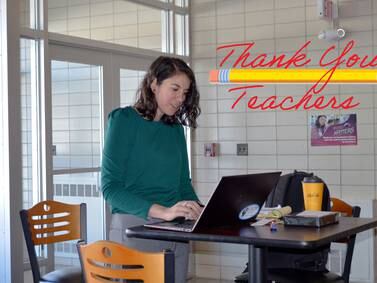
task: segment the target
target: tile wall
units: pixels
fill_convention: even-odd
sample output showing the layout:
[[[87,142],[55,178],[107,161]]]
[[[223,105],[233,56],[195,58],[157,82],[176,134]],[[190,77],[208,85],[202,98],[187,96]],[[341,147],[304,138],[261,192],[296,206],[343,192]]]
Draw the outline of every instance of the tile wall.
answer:
[[[222,176],[226,175],[281,170],[286,174],[296,169],[314,172],[325,180],[329,187],[332,196],[350,199],[376,199],[376,148],[377,110],[376,87],[372,85],[328,85],[322,93],[327,98],[333,96],[342,101],[352,94],[360,104],[355,110],[333,110],[329,109],[312,111],[302,110],[292,111],[272,110],[264,111],[247,109],[247,99],[242,99],[232,111],[231,106],[238,97],[227,90],[235,85],[212,85],[208,83],[209,71],[218,67],[225,53],[216,53],[216,46],[233,43],[255,42],[254,53],[263,52],[271,55],[275,53],[291,55],[308,40],[312,41],[306,51],[312,62],[308,67],[314,68],[323,52],[333,44],[336,44],[335,53],[341,52],[348,41],[354,39],[356,43],[354,50],[356,54],[375,56],[377,44],[377,0],[339,1],[339,19],[338,24],[348,32],[344,40],[337,42],[320,41],[317,36],[320,31],[331,27],[331,23],[317,18],[316,0],[191,0],[191,43],[192,65],[196,74],[201,95],[202,114],[199,120],[199,128],[193,133],[192,154],[192,171],[194,184],[201,199],[206,201]],[[219,279],[230,279],[243,270],[247,255],[246,247],[241,245],[206,243],[196,243],[195,248],[196,276]],[[341,146],[311,147],[310,142],[310,131],[309,122],[312,114],[338,114],[341,113],[357,113],[358,146]],[[305,93],[310,85],[265,85],[264,89],[259,89],[252,92],[261,97],[276,95],[279,99],[289,94],[298,100]],[[219,157],[204,157],[204,143],[219,143]],[[236,143],[249,143],[249,156],[236,156]]]

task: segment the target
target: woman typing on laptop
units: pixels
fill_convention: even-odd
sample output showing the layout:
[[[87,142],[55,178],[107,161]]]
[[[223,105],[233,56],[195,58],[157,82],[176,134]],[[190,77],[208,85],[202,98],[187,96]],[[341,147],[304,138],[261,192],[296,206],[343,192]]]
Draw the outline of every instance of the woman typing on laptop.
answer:
[[[152,63],[139,88],[137,101],[133,107],[120,108],[112,111],[109,115],[102,160],[101,179],[103,196],[111,206],[113,215],[110,230],[110,240],[120,242],[130,247],[144,251],[161,251],[165,249],[172,249],[175,254],[175,283],[185,282],[188,262],[188,245],[183,243],[127,238],[125,232],[128,227],[145,224],[148,219],[155,218],[166,220],[172,220],[178,217],[196,220],[200,214],[202,209],[197,202],[198,198],[193,189],[189,175],[188,161],[186,143],[182,125],[196,128],[196,119],[200,113],[199,102],[199,95],[196,85],[194,74],[184,61],[169,57],[160,57]]]

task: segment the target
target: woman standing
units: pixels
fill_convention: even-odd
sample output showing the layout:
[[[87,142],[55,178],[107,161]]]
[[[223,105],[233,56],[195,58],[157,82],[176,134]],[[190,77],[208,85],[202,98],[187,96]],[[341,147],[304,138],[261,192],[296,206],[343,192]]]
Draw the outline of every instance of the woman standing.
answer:
[[[112,111],[109,115],[102,160],[101,178],[103,195],[112,208],[112,218],[110,232],[110,240],[120,242],[130,247],[145,251],[161,251],[165,249],[172,249],[175,254],[175,283],[185,282],[188,262],[188,244],[162,241],[128,238],[125,234],[125,229],[132,226],[145,224],[148,219],[155,218],[166,220],[172,220],[177,217],[182,216],[188,219],[197,219],[201,211],[201,207],[197,204],[198,198],[193,189],[189,175],[188,159],[185,139],[182,124],[193,128],[197,126],[196,120],[200,113],[199,102],[199,93],[197,89],[194,74],[184,61],[170,57],[160,57],[152,63],[139,88],[137,101],[133,107],[120,108]]]

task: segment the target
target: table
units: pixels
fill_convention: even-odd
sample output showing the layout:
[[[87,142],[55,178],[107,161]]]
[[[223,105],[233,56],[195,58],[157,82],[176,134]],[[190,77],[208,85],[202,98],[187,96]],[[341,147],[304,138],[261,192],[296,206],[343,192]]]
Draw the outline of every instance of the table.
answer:
[[[205,241],[244,244],[248,244],[248,254],[249,266],[249,282],[261,283],[267,282],[266,255],[268,247],[276,247],[298,249],[314,249],[328,244],[333,241],[376,227],[377,227],[377,218],[362,218],[340,217],[339,223],[320,228],[302,227],[297,227],[278,225],[278,230],[275,232],[271,232],[268,226],[256,227],[245,226],[231,227],[221,227],[201,229],[192,233],[170,231],[146,228],[142,226],[132,227],[126,230],[127,236],[140,238],[187,242],[190,241]]]

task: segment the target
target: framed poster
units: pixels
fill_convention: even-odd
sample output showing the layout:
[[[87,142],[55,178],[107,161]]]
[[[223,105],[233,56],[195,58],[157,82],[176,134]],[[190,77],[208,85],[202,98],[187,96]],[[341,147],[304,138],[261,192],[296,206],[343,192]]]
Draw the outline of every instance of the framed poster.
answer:
[[[311,127],[311,145],[314,146],[344,145],[357,145],[357,123],[356,114],[331,114],[327,115],[312,115],[310,123]]]

